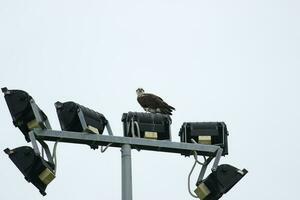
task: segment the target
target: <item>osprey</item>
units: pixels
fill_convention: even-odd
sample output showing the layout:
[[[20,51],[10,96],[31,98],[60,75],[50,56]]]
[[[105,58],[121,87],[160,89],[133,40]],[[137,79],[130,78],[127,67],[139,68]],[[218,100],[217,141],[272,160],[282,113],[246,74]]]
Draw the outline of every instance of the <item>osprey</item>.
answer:
[[[144,91],[142,88],[138,88],[136,91],[137,95],[137,100],[146,112],[157,113],[172,115],[172,111],[176,109],[175,108],[169,105],[160,98],[160,97],[153,94],[148,93],[144,93]]]

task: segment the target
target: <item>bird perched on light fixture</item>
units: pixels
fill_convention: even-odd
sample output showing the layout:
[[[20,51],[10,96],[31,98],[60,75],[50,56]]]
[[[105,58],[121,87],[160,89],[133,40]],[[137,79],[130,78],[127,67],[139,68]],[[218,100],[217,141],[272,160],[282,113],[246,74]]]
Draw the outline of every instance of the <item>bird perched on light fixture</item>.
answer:
[[[176,109],[175,108],[169,105],[165,102],[164,103],[163,99],[158,96],[155,95],[150,93],[145,93],[144,90],[145,89],[139,88],[136,90],[137,96],[137,100],[146,112],[155,113],[159,113],[163,114],[172,115],[172,111]]]

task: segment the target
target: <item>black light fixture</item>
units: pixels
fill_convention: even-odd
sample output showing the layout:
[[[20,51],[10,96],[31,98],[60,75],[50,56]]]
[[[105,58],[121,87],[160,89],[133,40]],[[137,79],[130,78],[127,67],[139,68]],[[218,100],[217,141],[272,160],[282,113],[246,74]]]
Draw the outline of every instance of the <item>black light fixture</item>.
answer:
[[[50,129],[51,129],[51,127],[48,121],[48,119],[44,112],[36,105],[33,99],[27,92],[20,90],[9,90],[5,87],[1,89],[3,93],[8,107],[13,120],[13,124],[21,130],[21,131],[24,135],[27,142],[31,141],[30,140],[28,133],[35,128]]]
[[[62,103],[58,101],[55,104],[56,109],[60,124],[62,130],[67,131],[81,132],[85,132],[97,134],[102,134],[104,130],[105,126],[107,126],[109,134],[112,134],[108,121],[104,116],[103,114],[99,113],[88,108],[71,101],[66,102]]]
[[[219,165],[215,171],[214,171],[205,179],[196,184],[197,186],[196,190],[195,191],[196,194],[200,200],[216,200],[222,197],[222,195],[226,193],[241,179],[246,175],[248,171],[245,169],[241,170],[227,164],[222,164],[224,165]]]
[[[227,140],[228,132],[226,125],[224,122],[185,122],[182,126],[179,133],[181,143],[182,142],[193,143],[193,140],[194,141],[200,144],[215,145],[217,145],[224,149],[223,150],[222,155],[227,155],[228,153],[228,144]]]
[[[23,146],[11,150],[7,148],[3,151],[10,156],[9,157],[20,171],[21,171],[27,181],[32,183],[35,187],[37,187],[42,195],[46,195],[45,191],[48,184],[55,178],[54,165],[54,164],[48,161],[44,160],[41,156],[36,154],[33,148],[27,146]]]
[[[158,114],[148,113],[133,112],[123,113],[122,119],[124,132],[124,136],[129,137],[137,137],[149,139],[162,140],[171,140],[171,134],[170,130],[171,118],[167,115],[156,113]]]

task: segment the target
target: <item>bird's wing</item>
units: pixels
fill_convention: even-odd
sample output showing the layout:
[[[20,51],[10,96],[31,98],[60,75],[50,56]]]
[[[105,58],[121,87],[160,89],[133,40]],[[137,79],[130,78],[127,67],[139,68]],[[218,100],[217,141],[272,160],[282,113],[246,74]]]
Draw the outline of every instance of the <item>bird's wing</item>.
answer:
[[[159,106],[158,102],[160,101],[158,96],[151,94],[146,93],[141,96],[137,98],[138,101],[141,106],[147,108],[151,108],[155,109]]]
[[[148,108],[157,109],[157,108],[161,109],[163,113],[168,113],[168,114],[174,110],[175,110],[175,108],[169,105],[165,102],[164,103],[163,99],[156,95],[148,93],[145,93],[137,99],[141,106],[144,107]]]
[[[175,110],[175,108],[166,103],[163,99],[158,96],[157,96],[153,94],[152,95],[156,97],[156,99],[160,106],[161,107],[171,111],[174,110]]]

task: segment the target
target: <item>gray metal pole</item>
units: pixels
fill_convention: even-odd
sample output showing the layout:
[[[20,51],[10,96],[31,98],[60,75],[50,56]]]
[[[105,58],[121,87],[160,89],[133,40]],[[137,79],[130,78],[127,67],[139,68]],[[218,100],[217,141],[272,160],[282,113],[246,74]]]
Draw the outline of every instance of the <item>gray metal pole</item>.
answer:
[[[122,157],[122,200],[132,200],[132,177],[131,158],[131,147],[129,144],[126,144],[122,145],[121,153]]]

